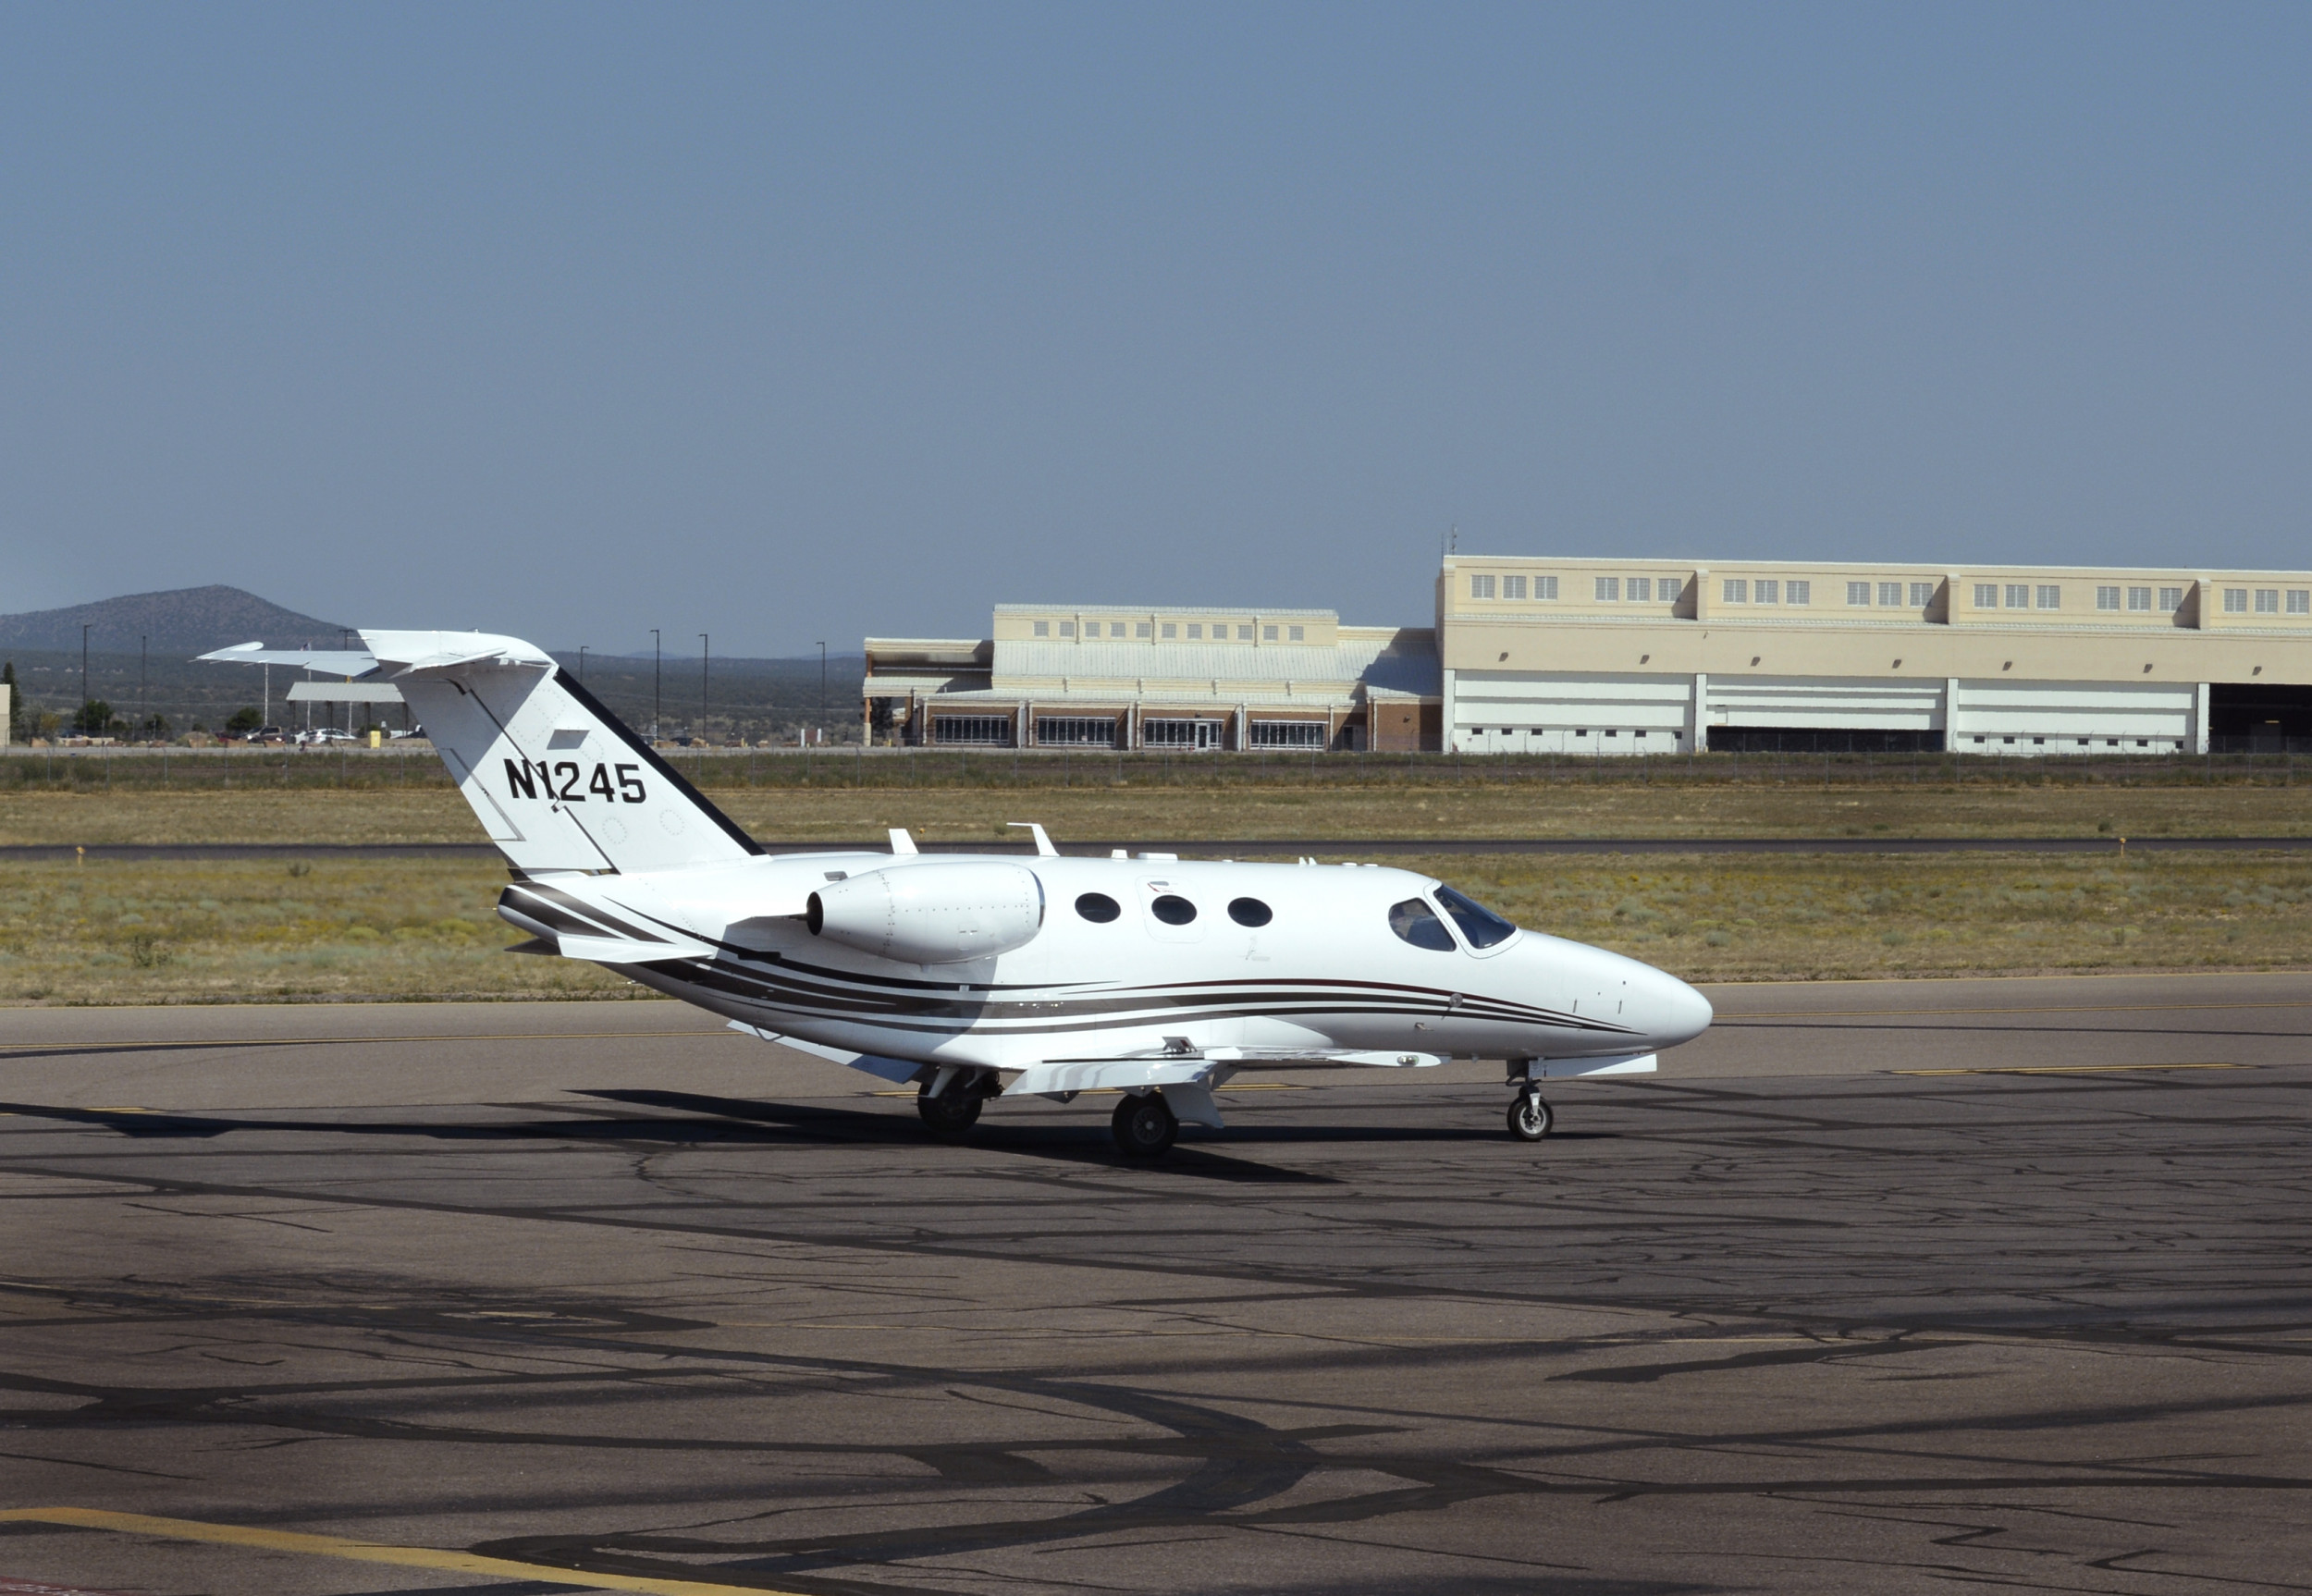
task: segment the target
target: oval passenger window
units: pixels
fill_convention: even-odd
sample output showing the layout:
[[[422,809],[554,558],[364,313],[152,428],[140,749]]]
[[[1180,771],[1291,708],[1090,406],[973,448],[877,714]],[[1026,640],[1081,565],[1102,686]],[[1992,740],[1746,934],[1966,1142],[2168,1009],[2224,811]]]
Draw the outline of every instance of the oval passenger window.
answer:
[[[1120,914],[1120,906],[1116,901],[1108,895],[1097,892],[1087,892],[1076,898],[1075,906],[1079,915],[1088,921],[1104,924],[1116,920]]]
[[[1164,894],[1155,898],[1150,906],[1156,918],[1168,925],[1184,926],[1192,922],[1198,916],[1195,905],[1185,898],[1173,894]]]
[[[1392,905],[1388,912],[1388,922],[1391,931],[1400,939],[1417,947],[1432,951],[1453,951],[1456,945],[1445,924],[1422,899],[1409,899]]]
[[[1249,927],[1257,927],[1268,925],[1273,918],[1273,912],[1265,902],[1254,898],[1241,897],[1232,901],[1227,908],[1230,917],[1238,924]]]

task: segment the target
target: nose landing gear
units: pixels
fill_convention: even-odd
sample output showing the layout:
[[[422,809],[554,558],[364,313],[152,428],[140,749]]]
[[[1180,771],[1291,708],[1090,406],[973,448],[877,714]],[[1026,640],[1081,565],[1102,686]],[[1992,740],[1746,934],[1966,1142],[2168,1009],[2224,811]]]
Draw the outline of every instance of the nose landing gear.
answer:
[[[1554,1123],[1554,1112],[1536,1087],[1528,1085],[1521,1087],[1513,1099],[1507,1112],[1507,1127],[1513,1136],[1523,1142],[1538,1142],[1549,1135]]]
[[[1509,1132],[1515,1138],[1528,1143],[1538,1142],[1549,1135],[1554,1123],[1554,1114],[1550,1106],[1540,1095],[1539,1083],[1531,1077],[1532,1059],[1512,1058],[1506,1062],[1508,1072],[1507,1084],[1516,1089],[1506,1116]]]

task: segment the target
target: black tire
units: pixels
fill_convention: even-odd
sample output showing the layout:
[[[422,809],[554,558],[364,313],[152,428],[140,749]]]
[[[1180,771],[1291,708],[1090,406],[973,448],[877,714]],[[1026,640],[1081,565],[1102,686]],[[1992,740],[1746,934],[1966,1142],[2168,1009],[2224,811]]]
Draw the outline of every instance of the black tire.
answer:
[[[1541,1141],[1549,1135],[1554,1123],[1554,1114],[1549,1105],[1535,1091],[1520,1091],[1513,1099],[1507,1113],[1507,1125],[1511,1135],[1519,1140],[1531,1143]]]
[[[945,1139],[959,1139],[967,1135],[979,1117],[984,1100],[982,1097],[969,1090],[965,1080],[952,1080],[946,1092],[936,1098],[929,1095],[927,1088],[919,1089],[916,1104],[920,1116],[935,1134]]]
[[[1118,1149],[1126,1157],[1146,1159],[1160,1157],[1173,1146],[1178,1132],[1178,1120],[1160,1093],[1150,1092],[1141,1096],[1125,1095],[1112,1116],[1112,1128]]]

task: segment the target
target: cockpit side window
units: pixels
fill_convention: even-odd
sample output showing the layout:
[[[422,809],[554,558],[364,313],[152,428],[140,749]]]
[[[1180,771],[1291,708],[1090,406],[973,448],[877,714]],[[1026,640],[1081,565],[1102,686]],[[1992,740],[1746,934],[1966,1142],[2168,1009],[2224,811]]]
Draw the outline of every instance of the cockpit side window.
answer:
[[[1437,900],[1453,918],[1470,945],[1478,950],[1492,947],[1513,936],[1519,928],[1513,923],[1450,888],[1440,886],[1436,890]]]
[[[1455,947],[1450,932],[1426,902],[1417,897],[1396,903],[1388,911],[1388,925],[1395,935],[1414,946],[1433,951],[1452,951]]]

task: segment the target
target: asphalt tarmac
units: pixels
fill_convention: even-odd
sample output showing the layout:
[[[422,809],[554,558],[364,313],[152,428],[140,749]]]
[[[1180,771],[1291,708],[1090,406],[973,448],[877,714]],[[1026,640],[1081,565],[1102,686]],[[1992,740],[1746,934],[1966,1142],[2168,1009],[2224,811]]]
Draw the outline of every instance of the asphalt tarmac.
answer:
[[[2129,847],[2138,852],[2297,853],[2312,849],[2312,837],[1994,838],[1455,838],[1445,839],[1254,839],[1161,841],[1067,841],[1054,844],[1064,855],[1089,857],[1156,850],[1183,858],[1367,857],[1453,854],[1614,855],[1618,854],[1937,854],[1963,853],[2121,854]],[[498,858],[494,843],[213,843],[0,844],[0,861],[69,861],[77,856],[129,860],[299,857],[450,857]],[[926,842],[924,853],[1030,855],[1032,842]],[[769,841],[762,845],[771,853],[881,851],[874,842]]]
[[[1795,985],[1716,989],[1721,1024],[1648,1079],[1556,1086],[1560,1134],[1533,1148],[1508,1139],[1497,1073],[1478,1064],[1304,1088],[1247,1077],[1220,1134],[1190,1130],[1162,1164],[1127,1165],[1108,1147],[1105,1099],[998,1107],[969,1147],[929,1141],[905,1100],[666,1002],[5,1012],[0,1032],[0,1590],[274,1591],[1560,1592],[2305,1590],[2312,1565],[2312,978],[2254,976]]]

